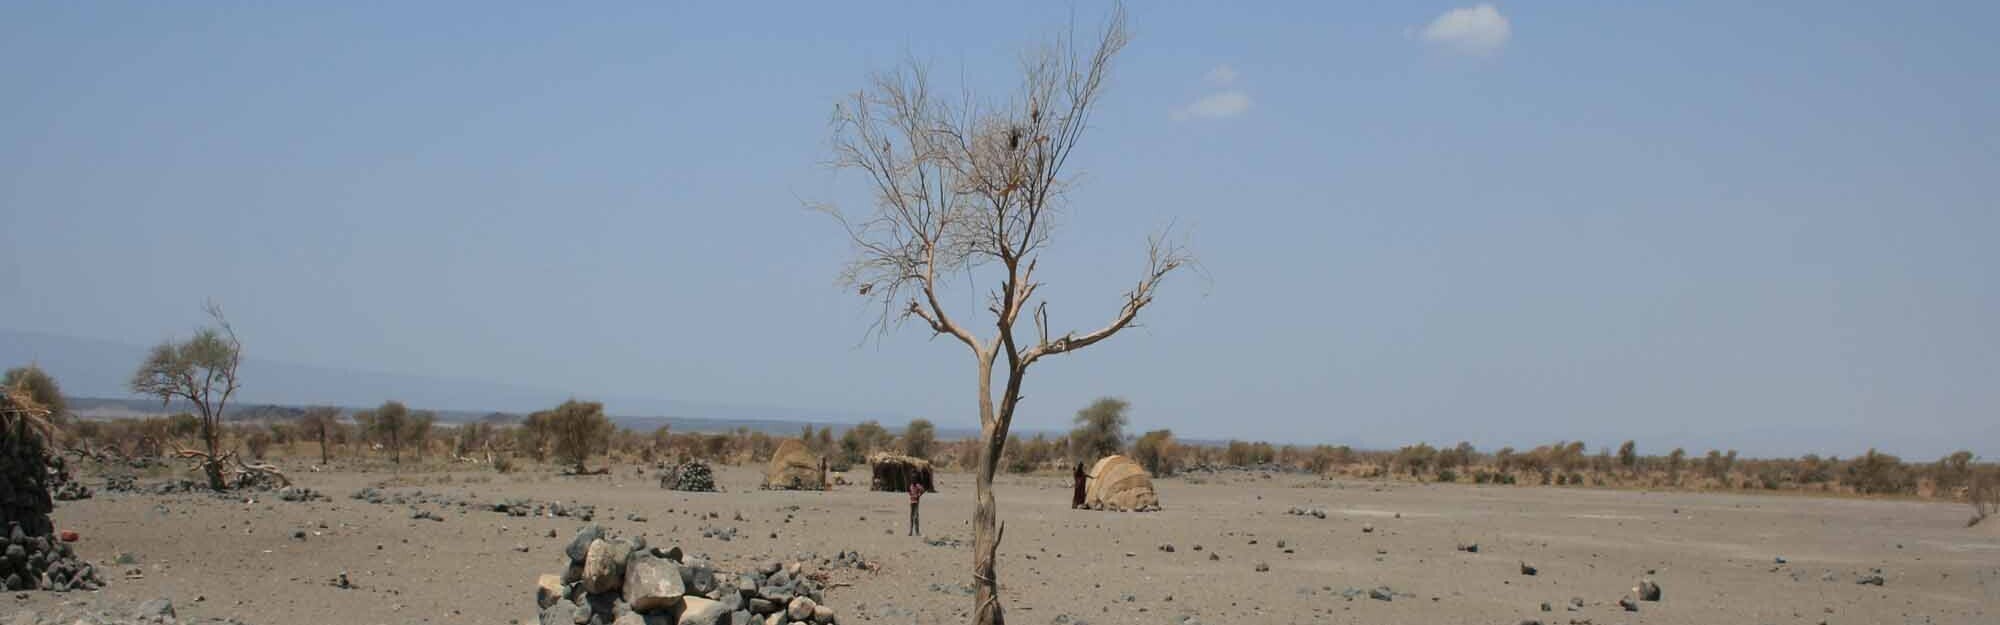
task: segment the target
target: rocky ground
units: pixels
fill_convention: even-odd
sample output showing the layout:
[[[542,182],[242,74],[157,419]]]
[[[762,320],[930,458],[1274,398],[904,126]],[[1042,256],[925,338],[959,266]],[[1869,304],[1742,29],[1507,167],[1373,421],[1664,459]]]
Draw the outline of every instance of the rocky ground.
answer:
[[[1547,623],[2000,623],[2000,533],[1964,526],[1967,506],[1924,502],[1323,480],[1300,476],[1227,472],[1159,481],[1165,511],[1141,514],[1070,511],[1067,477],[1004,477],[999,491],[1006,534],[1000,571],[1012,623]],[[149,622],[167,599],[181,623],[237,620],[256,625],[414,623],[538,623],[537,578],[568,569],[567,547],[588,522],[662,550],[676,546],[722,571],[763,571],[777,562],[803,561],[841,623],[963,623],[969,612],[971,482],[966,474],[939,475],[941,492],[924,498],[925,538],[907,537],[907,496],[846,487],[827,492],[759,491],[754,467],[718,467],[719,494],[664,491],[653,473],[621,465],[608,476],[562,477],[549,474],[290,472],[324,497],[170,491],[106,489],[56,508],[56,527],[81,534],[74,548],[109,584],[98,592],[12,592],[0,606],[1,623]],[[1641,581],[1657,583],[1659,601],[1641,600]]]

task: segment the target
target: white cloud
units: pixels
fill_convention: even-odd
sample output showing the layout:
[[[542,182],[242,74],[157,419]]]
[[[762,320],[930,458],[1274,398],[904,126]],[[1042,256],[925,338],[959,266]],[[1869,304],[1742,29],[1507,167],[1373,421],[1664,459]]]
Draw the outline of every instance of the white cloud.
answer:
[[[1511,27],[1507,18],[1492,4],[1483,3],[1472,7],[1452,9],[1432,20],[1419,34],[1424,41],[1443,46],[1468,54],[1482,55],[1498,52],[1511,38]]]
[[[1252,101],[1248,95],[1240,91],[1229,90],[1206,95],[1174,112],[1174,119],[1181,120],[1196,118],[1205,118],[1216,119],[1233,117],[1244,113],[1251,107]]]
[[[1237,71],[1232,67],[1225,64],[1216,67],[1208,72],[1204,78],[1211,83],[1220,86],[1226,86],[1234,82],[1238,75]]]

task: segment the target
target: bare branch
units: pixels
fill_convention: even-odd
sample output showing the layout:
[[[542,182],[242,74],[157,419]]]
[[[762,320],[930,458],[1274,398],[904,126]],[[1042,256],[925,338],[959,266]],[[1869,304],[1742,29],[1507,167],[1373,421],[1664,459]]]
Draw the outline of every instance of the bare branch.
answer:
[[[1071,352],[1099,342],[1132,325],[1140,311],[1152,302],[1158,286],[1170,273],[1194,263],[1194,258],[1184,245],[1170,242],[1165,233],[1149,238],[1147,271],[1132,290],[1125,293],[1123,306],[1110,323],[1097,330],[1080,335],[1072,332],[1052,340],[1047,339],[1045,308],[1038,316],[1043,338],[1038,344],[1023,355],[1019,366],[1023,368],[1044,356]]]

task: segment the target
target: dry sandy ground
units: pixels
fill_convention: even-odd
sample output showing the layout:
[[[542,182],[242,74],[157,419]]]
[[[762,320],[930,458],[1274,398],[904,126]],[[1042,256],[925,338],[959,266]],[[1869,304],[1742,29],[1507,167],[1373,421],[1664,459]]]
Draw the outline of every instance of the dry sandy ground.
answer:
[[[1069,510],[1065,477],[1005,478],[999,492],[1007,531],[1000,568],[1011,621],[1018,623],[1207,623],[1573,623],[2000,623],[2000,534],[1963,527],[1966,506],[1920,502],[1320,480],[1298,476],[1229,473],[1160,482],[1164,512],[1129,514]],[[57,526],[81,531],[80,553],[105,567],[112,585],[98,593],[13,595],[0,610],[44,609],[65,601],[130,603],[163,595],[174,600],[182,616],[233,617],[255,624],[534,623],[533,579],[562,569],[562,547],[581,523],[570,518],[518,518],[478,509],[422,505],[440,511],[444,521],[413,520],[411,507],[356,502],[348,494],[391,477],[385,473],[293,473],[333,501],[294,504],[259,495],[255,503],[203,495],[109,494],[58,506]],[[933,545],[905,536],[906,496],[850,487],[826,493],[759,491],[751,468],[722,468],[720,494],[668,493],[627,465],[608,477],[575,478],[459,472],[451,484],[390,487],[393,492],[441,492],[485,503],[509,496],[594,504],[598,522],[625,534],[644,533],[654,545],[679,544],[733,572],[802,552],[859,551],[881,570],[837,572],[827,598],[846,623],[965,623],[970,547]],[[929,537],[970,540],[971,478],[954,474],[923,505]],[[1614,603],[1652,570],[1665,599],[1626,613]],[[704,524],[741,530],[733,542],[700,537]],[[1285,514],[1292,505],[1325,508],[1326,519]],[[1857,585],[1858,575],[1881,568],[1885,586]],[[345,570],[358,587],[337,589],[328,580]],[[1372,600],[1366,590],[1393,588],[1393,601]],[[112,562],[123,551],[139,558],[133,567]],[[1540,568],[1537,577],[1518,573],[1522,560]],[[1454,548],[1477,541],[1477,554]]]

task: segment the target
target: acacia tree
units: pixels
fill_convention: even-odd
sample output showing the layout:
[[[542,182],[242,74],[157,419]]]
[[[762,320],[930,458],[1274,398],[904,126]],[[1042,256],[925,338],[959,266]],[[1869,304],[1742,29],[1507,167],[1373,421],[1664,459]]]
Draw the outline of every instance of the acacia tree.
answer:
[[[404,404],[393,399],[385,402],[372,413],[373,418],[371,423],[374,437],[392,452],[392,462],[400,465],[400,451],[410,423],[410,412]]]
[[[314,406],[306,409],[300,421],[299,426],[303,436],[311,438],[318,442],[321,453],[321,465],[330,463],[329,441],[338,425],[339,409],[331,406]]]
[[[417,461],[421,463],[436,420],[436,413],[428,410],[420,410],[412,413],[405,427],[405,431],[402,438],[414,446]]]
[[[193,337],[183,342],[166,341],[154,347],[128,383],[133,393],[158,397],[164,406],[176,399],[186,400],[194,406],[199,420],[199,433],[206,451],[180,450],[180,456],[194,459],[205,474],[212,490],[221,490],[228,487],[223,473],[227,456],[221,444],[222,434],[221,419],[228,402],[240,387],[237,372],[241,359],[241,344],[218,305],[211,302],[204,308],[214,325],[198,329]]]
[[[1637,471],[1638,458],[1635,441],[1631,440],[1626,440],[1619,448],[1617,454],[1618,460],[1618,464],[1624,468],[1628,474],[1636,475]]]
[[[882,309],[874,330],[886,331],[914,317],[936,334],[950,337],[968,349],[976,366],[980,431],[976,463],[973,568],[975,622],[986,625],[1004,622],[994,564],[1004,530],[996,524],[997,509],[992,487],[1029,367],[1041,359],[1086,348],[1130,327],[1142,309],[1152,303],[1161,280],[1191,262],[1184,249],[1159,235],[1150,240],[1146,266],[1109,323],[1093,331],[1051,336],[1046,302],[1039,297],[1038,264],[1073,180],[1067,167],[1098,103],[1112,59],[1128,42],[1122,8],[1115,9],[1092,49],[1082,49],[1063,36],[1024,57],[1018,90],[1005,102],[981,108],[970,94],[958,103],[933,91],[926,68],[914,65],[874,77],[871,86],[837,106],[833,120],[833,166],[864,172],[874,192],[874,210],[853,216],[822,205],[845,228],[856,253],[842,275],[847,285]],[[955,276],[971,283],[994,277],[999,279],[987,299],[990,335],[947,312],[941,290]],[[1023,336],[1016,326],[1024,315],[1033,320],[1035,334]]]
[[[1088,464],[1101,458],[1119,453],[1124,444],[1124,428],[1129,420],[1125,414],[1130,404],[1121,398],[1104,397],[1096,400],[1076,413],[1074,419],[1076,426],[1070,433],[1071,455],[1075,461]]]
[[[598,402],[587,402],[569,399],[548,413],[543,422],[550,430],[549,434],[555,458],[562,463],[573,464],[578,473],[587,473],[585,462],[594,451],[606,448],[613,426],[603,411],[603,405]]]
[[[928,458],[932,455],[936,442],[936,430],[934,425],[931,421],[919,418],[909,422],[904,431],[902,441],[904,455],[916,458]]]

